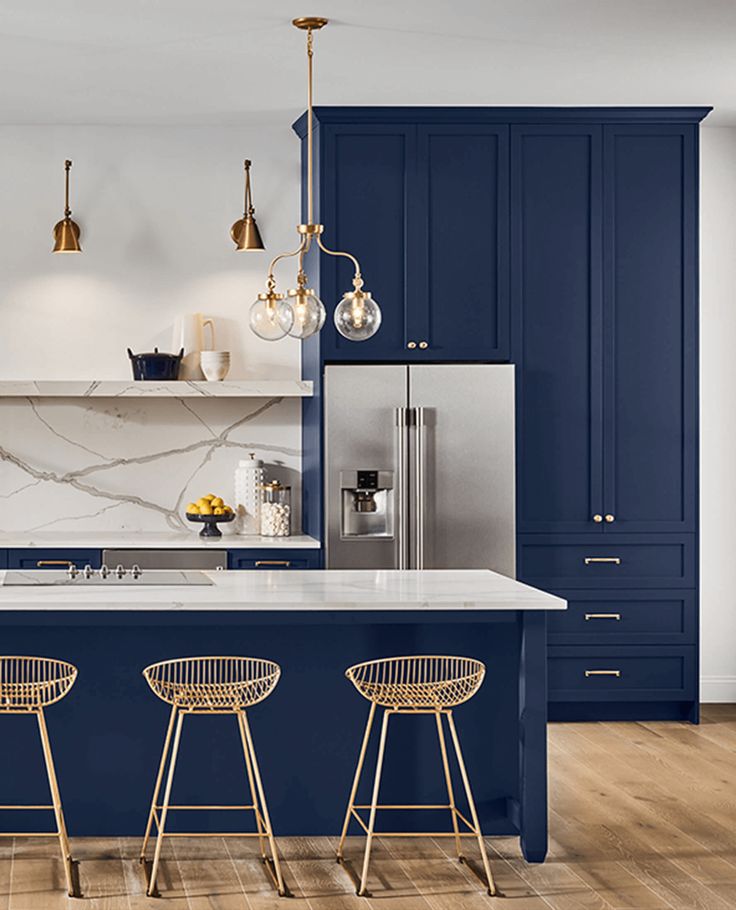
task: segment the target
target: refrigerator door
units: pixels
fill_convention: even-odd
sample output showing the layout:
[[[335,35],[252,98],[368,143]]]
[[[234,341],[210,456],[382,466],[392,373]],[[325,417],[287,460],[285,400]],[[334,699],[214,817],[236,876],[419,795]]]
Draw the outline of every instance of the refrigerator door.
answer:
[[[400,365],[374,366],[326,366],[324,389],[326,562],[327,568],[407,568],[407,550],[407,511],[404,505],[407,494],[408,447],[405,427],[407,396],[408,367]],[[342,488],[359,483],[355,478],[360,473],[362,487],[370,486],[372,472],[379,472],[375,482],[393,485],[375,497],[378,509],[390,508],[389,534],[376,534],[374,529],[380,516],[374,513],[366,522],[343,520],[343,508],[352,506],[351,495]],[[368,529],[367,533],[350,533],[350,527]]]
[[[515,578],[514,366],[510,365],[420,365],[409,367],[409,404],[415,416],[410,438],[409,463],[413,471],[411,487],[412,565],[421,568],[487,568]]]

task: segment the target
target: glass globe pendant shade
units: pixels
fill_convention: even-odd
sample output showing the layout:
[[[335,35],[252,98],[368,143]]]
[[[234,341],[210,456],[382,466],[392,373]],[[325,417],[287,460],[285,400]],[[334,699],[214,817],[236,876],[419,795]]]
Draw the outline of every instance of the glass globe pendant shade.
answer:
[[[284,325],[287,334],[294,338],[305,339],[320,331],[326,321],[326,311],[324,305],[311,289],[299,288],[288,290],[287,294],[288,300],[286,305],[291,312],[291,322],[289,326]]]
[[[357,342],[369,339],[377,332],[381,324],[381,311],[379,306],[372,298],[370,292],[356,291],[344,294],[343,298],[336,308],[334,314],[334,321],[337,331],[348,340]]]
[[[251,329],[257,336],[265,340],[272,341],[280,340],[286,336],[290,328],[293,317],[290,305],[284,301],[283,296],[272,293],[260,294],[250,310],[249,321]]]

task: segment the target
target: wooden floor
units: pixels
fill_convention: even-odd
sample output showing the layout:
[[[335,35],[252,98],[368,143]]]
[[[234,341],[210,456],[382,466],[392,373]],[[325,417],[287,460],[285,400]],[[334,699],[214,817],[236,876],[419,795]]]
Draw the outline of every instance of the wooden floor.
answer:
[[[474,878],[444,852],[450,841],[390,840],[376,845],[370,899],[356,898],[344,871],[334,863],[334,842],[326,838],[281,840],[286,875],[296,899],[281,901],[265,885],[264,871],[253,855],[255,841],[210,839],[169,841],[160,879],[163,900],[145,898],[140,867],[135,862],[138,840],[74,840],[86,900],[72,901],[63,894],[61,865],[51,841],[0,841],[0,910],[49,910],[72,907],[105,910],[148,908],[179,910],[379,910],[550,910],[656,910],[725,910],[736,907],[736,705],[706,706],[701,727],[667,723],[637,724],[558,724],[550,726],[551,806],[551,851],[544,865],[525,865],[514,839],[489,839],[492,863],[504,897],[493,899],[483,894]],[[361,842],[353,838],[347,852],[358,861]]]

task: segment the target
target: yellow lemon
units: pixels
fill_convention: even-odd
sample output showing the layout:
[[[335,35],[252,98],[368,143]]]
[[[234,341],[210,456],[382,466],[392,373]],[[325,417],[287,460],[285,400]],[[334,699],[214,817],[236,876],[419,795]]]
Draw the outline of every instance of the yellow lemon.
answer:
[[[223,508],[218,506],[213,508],[213,514],[216,515],[223,515],[225,514],[225,510]]]
[[[224,505],[223,507],[223,511],[227,514],[229,514],[233,512],[233,511],[232,507],[228,505]]]
[[[203,498],[209,501],[216,499],[216,498],[215,494],[209,493],[204,497]]]
[[[216,497],[211,500],[211,505],[214,507],[219,507],[221,508],[224,504],[224,503],[223,499],[219,497]]]
[[[189,514],[199,514],[199,506],[195,503],[189,503],[186,508],[186,512]]]
[[[210,505],[210,501],[205,498],[201,498],[196,501],[196,504],[200,509],[204,507],[208,507]]]

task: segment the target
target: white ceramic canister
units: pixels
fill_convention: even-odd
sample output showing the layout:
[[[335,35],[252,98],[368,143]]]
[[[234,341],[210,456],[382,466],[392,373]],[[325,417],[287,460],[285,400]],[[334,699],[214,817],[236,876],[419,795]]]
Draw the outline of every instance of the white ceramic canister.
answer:
[[[243,535],[260,535],[262,491],[265,475],[262,461],[257,459],[255,453],[251,452],[247,460],[240,460],[235,472],[235,481],[234,506],[236,514],[236,521],[237,533]]]
[[[173,350],[179,351],[182,347],[185,352],[179,371],[179,378],[187,380],[200,380],[204,378],[200,362],[200,354],[205,348],[204,334],[207,327],[210,331],[210,349],[214,349],[215,341],[214,320],[199,313],[178,316],[175,322],[173,333]]]

